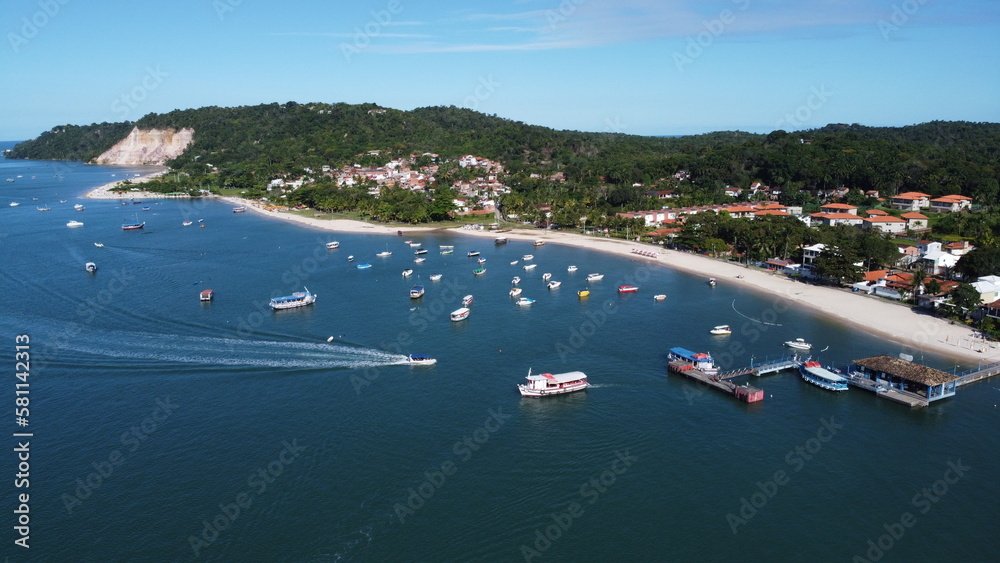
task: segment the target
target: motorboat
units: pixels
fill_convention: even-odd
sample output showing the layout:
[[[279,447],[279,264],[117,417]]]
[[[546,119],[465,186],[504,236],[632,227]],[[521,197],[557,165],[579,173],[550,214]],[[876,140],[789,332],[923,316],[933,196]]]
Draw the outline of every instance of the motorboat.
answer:
[[[570,272],[575,272],[578,270],[577,266],[573,265],[571,265],[567,267],[567,271]]]
[[[537,264],[528,264],[523,267],[523,268],[525,271],[529,271],[537,267]]]
[[[494,244],[497,245],[501,245],[509,243],[507,237],[498,237],[494,239]]]
[[[406,363],[410,365],[427,366],[436,364],[436,359],[428,355],[415,354],[407,355]]]
[[[586,373],[575,371],[557,374],[545,373],[537,375],[531,375],[530,368],[527,378],[527,383],[518,385],[519,392],[524,397],[540,397],[563,394],[585,390],[589,386]]]
[[[486,262],[488,260],[485,258],[478,258],[477,261],[480,264],[482,264]]]
[[[357,265],[357,269],[369,269],[373,266],[369,263],[365,263],[363,264],[359,264]]]
[[[715,278],[713,277],[708,279],[708,285],[711,287],[715,287],[717,284],[717,282]]]
[[[210,289],[206,289],[200,292],[200,301],[211,301],[214,296],[214,290]]]
[[[522,256],[521,260],[526,261],[528,261],[533,260],[534,256],[530,254],[527,254]]]
[[[339,241],[331,241],[326,243],[326,248],[331,250],[339,248],[340,244]]]
[[[463,307],[467,307],[472,304],[474,300],[473,295],[469,294],[469,295],[464,296],[462,300],[462,305]]]
[[[603,274],[596,273],[592,273],[587,276],[586,280],[589,282],[590,281],[598,281],[602,280],[604,276]]]
[[[800,365],[800,373],[803,379],[808,382],[821,388],[833,391],[846,391],[848,388],[848,379],[825,368],[818,361],[806,361]]]
[[[347,259],[349,263],[354,261],[354,257],[353,255],[349,255]]]
[[[516,285],[520,283],[521,282],[521,278],[519,276],[515,276],[512,280],[512,285]]]
[[[85,265],[85,270],[89,273],[94,273],[97,271],[97,267],[95,263],[93,262],[87,262]]]
[[[75,211],[83,211],[85,210],[85,206],[82,204],[75,204],[73,207]]]
[[[663,301],[666,299],[666,295],[664,294],[656,294],[658,295],[654,295],[654,300],[657,301]]]
[[[732,333],[732,328],[728,325],[719,325],[714,327],[714,328],[710,330],[710,334],[715,335],[728,335]]]
[[[632,293],[638,291],[638,287],[630,285],[622,285],[618,287],[618,293]]]
[[[432,281],[440,281],[442,278],[442,274],[431,274],[428,278]]]
[[[786,341],[782,344],[787,347],[799,350],[808,350],[812,348],[811,344],[806,342],[803,338],[797,338],[794,340]]]
[[[410,298],[415,299],[419,298],[423,296],[425,292],[424,287],[419,285],[416,285],[410,288]]]
[[[533,241],[533,246],[538,247],[543,246],[545,243],[545,241],[541,240],[537,240]]]
[[[521,306],[528,306],[532,305],[535,301],[536,300],[529,298],[525,297],[521,297],[516,301],[516,305]]]
[[[467,254],[468,257],[476,257],[480,255],[480,252],[478,251],[469,251]]]
[[[557,281],[549,281],[547,285],[548,289],[552,290],[558,288],[561,284],[561,282]]]
[[[406,269],[402,271],[402,276],[404,277],[408,277],[412,275],[413,274],[413,270],[411,269]]]
[[[279,310],[302,307],[312,304],[316,301],[317,295],[310,292],[306,287],[304,292],[296,292],[289,296],[277,297],[271,299],[270,303],[270,307],[275,310]]]
[[[193,222],[189,220],[185,221],[183,221],[182,226],[189,226],[193,224]]]
[[[16,207],[20,205],[20,203],[18,202],[12,202],[8,205],[11,207]]]
[[[391,251],[385,250],[387,251],[383,251],[376,254],[377,257],[388,257],[392,255]]]
[[[415,251],[414,254],[415,255],[419,256],[420,255],[427,254],[429,250],[425,249],[422,248]]]
[[[104,244],[99,242],[95,242],[94,245],[95,247],[102,248],[104,247]]]
[[[426,261],[426,258],[420,257],[414,259],[414,263],[419,264],[420,264]]]
[[[542,281],[548,281],[552,276],[552,274],[550,273],[543,273],[542,276]]]
[[[233,214],[234,213],[245,213],[247,209],[245,206],[237,206],[232,209]]]
[[[473,270],[474,275],[482,275],[486,273],[486,269],[482,267]]]
[[[512,297],[518,297],[522,294],[522,289],[518,287],[514,287],[509,291],[509,295]]]
[[[510,265],[516,265],[520,262],[517,260],[515,260],[510,262]]]
[[[75,221],[69,221],[66,225],[66,226],[72,228],[85,226],[83,222],[77,221],[73,220]]]
[[[470,309],[466,307],[463,307],[451,312],[450,317],[451,321],[455,322],[464,320],[468,318],[471,313]]]
[[[588,290],[581,290],[577,292],[579,298],[588,298],[591,292]]]
[[[710,376],[718,375],[719,371],[719,367],[715,364],[713,359],[709,353],[698,353],[679,347],[669,349],[668,357],[671,361],[670,369],[673,371],[683,371],[689,369],[696,369]]]
[[[421,246],[421,243],[416,241],[410,241],[408,243],[411,248],[417,248]]]

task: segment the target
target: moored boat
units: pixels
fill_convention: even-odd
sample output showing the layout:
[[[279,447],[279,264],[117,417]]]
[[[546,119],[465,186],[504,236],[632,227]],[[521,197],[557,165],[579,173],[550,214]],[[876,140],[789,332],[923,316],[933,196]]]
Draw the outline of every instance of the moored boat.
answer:
[[[413,254],[418,256],[421,255],[429,253],[427,249],[422,249],[422,248],[415,251]]]
[[[547,272],[542,274],[542,281],[547,281],[551,278],[552,274]]]
[[[800,365],[800,371],[802,378],[808,382],[827,390],[836,391],[844,391],[848,389],[848,379],[825,368],[818,361],[806,361]]]
[[[664,294],[656,294],[658,295],[654,295],[654,300],[657,301],[662,301],[666,299],[666,295]]]
[[[531,375],[530,368],[526,383],[517,385],[522,397],[539,397],[563,394],[584,390],[589,386],[586,373],[575,371],[558,374],[545,373],[537,375]]]
[[[728,325],[719,325],[714,327],[714,328],[710,330],[710,334],[715,335],[728,335],[732,333],[732,328]]]
[[[557,281],[549,281],[547,285],[548,289],[552,290],[558,288],[561,284],[561,282]]]
[[[387,251],[383,251],[376,254],[377,257],[387,257],[392,255],[391,251],[385,250]]]
[[[357,269],[369,269],[373,266],[369,263],[365,263],[363,264],[359,264],[357,265]]]
[[[193,222],[189,220],[185,221],[183,221],[182,226],[189,226],[193,224]]]
[[[530,254],[525,254],[527,255],[523,255],[521,259],[524,261],[528,261],[533,260],[534,256]]]
[[[245,206],[237,206],[232,209],[233,213],[245,213],[246,211],[247,210]]]
[[[571,265],[567,267],[567,271],[570,272],[575,272],[578,270],[577,266],[573,265]]]
[[[450,316],[451,321],[455,322],[464,320],[468,318],[471,313],[470,309],[466,307],[462,307],[452,312]]]
[[[102,248],[104,247],[104,244],[99,242],[95,242],[94,245],[95,247]]]
[[[518,287],[514,287],[509,291],[509,295],[512,297],[518,297],[522,294],[522,289]]]
[[[413,270],[411,269],[406,269],[402,271],[402,276],[404,277],[408,277],[412,275],[413,274]]]
[[[535,301],[536,300],[529,298],[525,297],[521,297],[516,301],[516,305],[521,306],[528,306],[532,305]]]
[[[425,292],[424,287],[419,285],[416,285],[410,288],[410,298],[413,299],[419,298],[423,296]]]
[[[618,288],[618,293],[632,293],[638,291],[638,287],[630,285],[620,285]]]
[[[414,263],[418,264],[422,263],[426,261],[426,258],[420,257],[418,257],[414,259]]]
[[[473,295],[469,294],[469,295],[464,296],[462,300],[462,305],[463,307],[467,307],[473,303],[474,299]]]
[[[468,257],[476,257],[480,255],[480,252],[478,251],[469,251],[467,254]]]
[[[87,262],[85,265],[85,270],[89,273],[93,273],[97,271],[97,267],[95,263],[93,262]]]
[[[214,296],[214,290],[210,289],[206,289],[200,292],[200,301],[211,301]]]
[[[428,278],[432,281],[438,281],[442,279],[442,274],[431,274]]]
[[[514,276],[511,283],[514,285],[516,285],[520,283],[521,279],[519,276]]]
[[[473,270],[474,275],[482,275],[486,273],[486,269],[482,267]]]
[[[668,356],[670,360],[679,362],[680,363],[671,365],[671,369],[675,370],[696,369],[708,375],[717,375],[719,370],[710,354],[706,353],[697,353],[680,347],[670,348]]]
[[[70,221],[65,225],[68,227],[74,228],[75,227],[80,227],[84,226],[84,222],[77,221],[73,220],[75,221]]]
[[[339,248],[340,244],[339,241],[331,241],[326,243],[326,248],[331,250]]]
[[[545,243],[545,241],[541,240],[537,240],[533,241],[533,246],[538,247],[543,246]]]
[[[123,223],[121,227],[123,231],[136,230],[143,229],[146,223],[143,222],[139,222],[135,223]]]
[[[528,264],[523,267],[523,268],[525,271],[529,271],[537,267],[537,264]]]
[[[803,338],[797,338],[794,340],[786,341],[782,344],[787,347],[800,350],[808,350],[812,348],[811,344],[806,342]]]
[[[585,298],[589,297],[591,291],[587,290],[581,290],[577,292],[579,298]]]
[[[587,281],[599,281],[603,279],[604,275],[599,273],[592,273],[587,275]]]
[[[510,262],[510,265],[517,265],[519,261],[517,260],[515,260]]]
[[[73,206],[75,211],[83,211],[85,210],[85,206],[82,204],[76,204]]]
[[[717,284],[717,282],[715,278],[713,277],[708,279],[708,285],[711,287],[715,287]]]
[[[12,202],[8,205],[11,207],[16,207],[20,205],[20,203],[18,202]]]
[[[494,244],[496,245],[500,245],[507,244],[508,240],[507,237],[498,237],[494,239]]]
[[[270,303],[270,307],[275,310],[295,308],[306,306],[314,303],[316,299],[317,295],[311,293],[306,287],[304,292],[296,292],[289,296],[277,297],[271,299]]]

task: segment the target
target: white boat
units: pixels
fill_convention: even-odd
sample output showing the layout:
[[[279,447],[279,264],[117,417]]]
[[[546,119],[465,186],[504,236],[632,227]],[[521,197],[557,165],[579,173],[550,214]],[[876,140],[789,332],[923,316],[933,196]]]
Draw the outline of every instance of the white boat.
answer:
[[[575,371],[558,374],[545,373],[538,375],[531,375],[530,370],[527,378],[527,383],[517,385],[522,397],[540,397],[563,394],[584,390],[589,386],[586,373]]]
[[[473,270],[474,275],[482,275],[486,273],[486,269],[482,267]]]
[[[549,281],[547,285],[548,289],[552,290],[558,288],[561,284],[561,282],[557,281]]]
[[[536,300],[529,298],[525,297],[521,297],[516,301],[516,305],[521,306],[528,306],[532,305],[535,301]]]
[[[193,224],[193,222],[189,220],[182,222],[182,226],[189,226]]]
[[[801,338],[796,338],[795,340],[785,341],[784,346],[799,350],[808,350],[812,348],[811,344],[806,342]]]
[[[656,294],[658,295],[654,295],[654,300],[657,301],[662,301],[666,299],[666,295],[664,294]]]
[[[414,365],[427,366],[436,364],[436,359],[426,355],[412,354],[407,356],[406,363],[410,365]]]
[[[800,365],[800,371],[802,378],[808,382],[827,390],[836,391],[846,391],[848,388],[848,379],[825,368],[817,361],[807,361]]]
[[[245,206],[237,206],[232,209],[233,214],[234,213],[245,213],[247,209]]]
[[[347,259],[349,263],[354,261],[354,257],[353,255],[349,255]]]
[[[547,281],[551,278],[552,274],[550,273],[543,273],[542,276],[542,281]]]
[[[50,211],[51,208],[46,205],[42,206],[36,206],[36,209],[39,211]]]
[[[468,257],[475,257],[480,255],[480,252],[478,251],[469,251],[467,254]]]
[[[96,264],[93,262],[87,262],[85,265],[85,269],[88,273],[92,273],[96,272],[97,268]]]
[[[592,273],[587,275],[587,281],[597,281],[602,280],[604,276],[603,274],[596,273]]]
[[[471,313],[470,309],[466,307],[462,307],[454,311],[450,315],[450,319],[455,322],[464,320],[468,318]]]
[[[104,247],[104,244],[99,242],[95,242],[94,245],[95,247],[102,248]]]
[[[376,254],[377,257],[387,257],[392,255],[392,253],[393,252],[385,250],[387,251],[383,251]]]
[[[710,334],[715,335],[728,335],[732,333],[732,328],[728,325],[719,325],[714,327],[714,328],[710,330]]]
[[[414,259],[414,263],[420,264],[426,261],[426,258],[420,257]]]
[[[415,299],[419,298],[423,296],[425,292],[423,286],[416,285],[410,288],[410,298]]]
[[[715,287],[717,284],[717,282],[715,278],[713,277],[711,278],[709,278],[708,283],[710,287]]]
[[[498,237],[494,239],[494,244],[496,245],[500,245],[507,244],[508,240],[507,237]]]
[[[81,204],[76,204],[73,206],[75,211],[83,211],[85,210],[85,206]]]
[[[419,249],[414,252],[414,255],[420,256],[419,255],[427,254],[429,250],[425,249]]]
[[[480,264],[482,264],[486,262],[488,260],[485,258],[478,258],[477,261]]]
[[[76,221],[75,220],[67,223],[66,226],[71,228],[84,226],[84,222]]]
[[[577,266],[573,265],[569,265],[567,269],[568,272],[574,272],[578,270]]]
[[[11,207],[16,207],[20,205],[20,203],[18,202],[12,202],[8,205]]]
[[[402,276],[404,277],[408,277],[412,275],[413,274],[413,270],[411,269],[406,269],[402,271]]]
[[[530,254],[527,254],[522,256],[522,260],[524,261],[528,261],[533,260],[534,256]]]
[[[306,287],[304,292],[296,292],[291,295],[287,296],[272,298],[270,302],[270,307],[275,310],[289,309],[306,306],[314,303],[316,299],[317,295],[310,292]]]
[[[517,260],[515,260],[510,262],[510,265],[516,265],[520,262]]]
[[[408,243],[410,247],[415,248],[419,248],[421,245],[421,243],[419,242],[412,241]]]
[[[442,274],[433,274],[429,276],[429,277],[431,281],[440,281],[442,278]]]
[[[538,247],[543,246],[545,243],[545,241],[541,240],[536,240],[533,242],[533,246]]]
[[[516,286],[519,282],[520,284],[521,279],[519,276],[515,276],[512,280],[512,284]]]
[[[537,264],[528,264],[523,267],[523,268],[525,271],[529,271],[537,267]]]
[[[472,295],[471,294],[463,297],[462,302],[463,307],[467,307],[473,303],[474,299]]]
[[[329,249],[335,249],[339,248],[340,244],[338,241],[332,241],[326,243],[326,248]]]
[[[512,297],[518,297],[521,295],[522,289],[518,287],[514,287],[509,291],[509,295]]]

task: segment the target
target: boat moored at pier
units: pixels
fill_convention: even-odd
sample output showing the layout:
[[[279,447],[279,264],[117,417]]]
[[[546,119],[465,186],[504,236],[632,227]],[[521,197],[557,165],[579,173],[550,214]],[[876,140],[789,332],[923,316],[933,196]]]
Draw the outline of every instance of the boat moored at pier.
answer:
[[[848,379],[825,368],[818,361],[806,361],[801,364],[800,371],[802,378],[806,381],[824,389],[835,391],[846,391],[848,388]]]

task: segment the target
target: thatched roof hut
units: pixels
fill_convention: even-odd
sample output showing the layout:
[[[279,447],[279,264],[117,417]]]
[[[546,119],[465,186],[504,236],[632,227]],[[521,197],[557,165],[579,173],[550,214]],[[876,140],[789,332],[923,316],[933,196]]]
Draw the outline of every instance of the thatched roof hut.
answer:
[[[870,357],[854,360],[854,364],[858,365],[873,371],[880,372],[913,382],[928,386],[935,386],[954,381],[957,377],[942,371],[887,355],[878,355]]]

